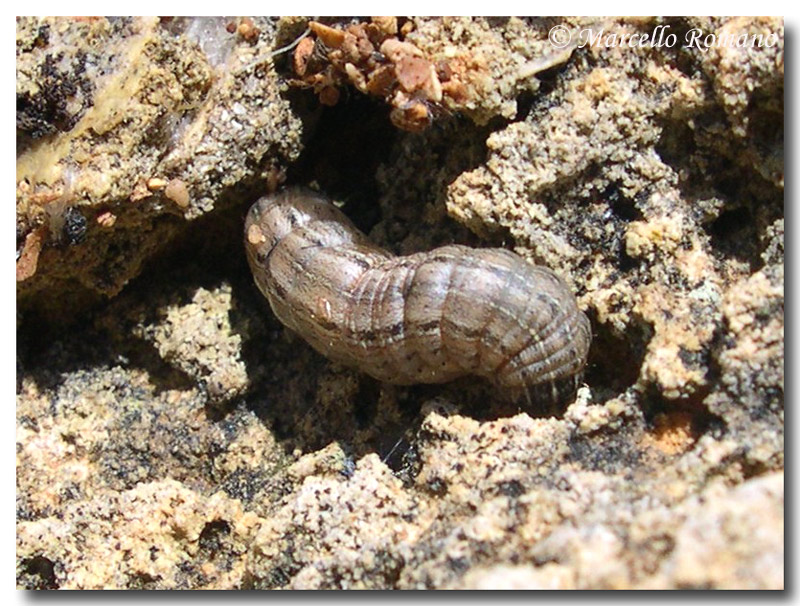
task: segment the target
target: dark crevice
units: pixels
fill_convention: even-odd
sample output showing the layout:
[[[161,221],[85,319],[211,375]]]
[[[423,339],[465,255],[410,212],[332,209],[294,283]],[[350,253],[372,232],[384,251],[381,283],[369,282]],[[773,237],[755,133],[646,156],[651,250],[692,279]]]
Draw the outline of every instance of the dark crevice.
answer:
[[[152,590],[159,589],[159,582],[162,576],[158,575],[154,576],[147,573],[141,572],[129,576],[129,583],[126,588],[130,590]]]
[[[783,188],[775,183],[783,178],[783,107],[781,82],[768,90],[755,91],[745,112],[748,136],[742,139],[734,135],[731,121],[735,119],[718,107],[706,108],[691,116],[691,121],[685,116],[662,119],[660,139],[655,148],[661,159],[672,168],[679,177],[678,187],[683,198],[687,200],[697,222],[704,225],[712,243],[712,251],[721,262],[731,259],[745,263],[754,271],[762,268],[761,254],[766,244],[762,240],[765,228],[783,215]],[[683,65],[695,78],[706,77],[695,73],[699,68]]]
[[[596,399],[600,401],[620,394],[634,386],[638,379],[646,352],[647,345],[652,336],[652,330],[649,325],[644,323],[632,324],[625,335],[618,335],[609,325],[598,322],[595,310],[590,310],[589,315],[593,332],[593,337],[585,374],[585,382],[591,386]]]
[[[671,64],[691,79],[697,78],[702,70],[701,64],[698,58],[698,53],[694,52],[680,43],[675,46],[675,51],[671,55],[674,62]],[[667,33],[674,34],[678,41],[686,40],[688,32],[697,25],[689,22],[683,17],[673,17],[665,19],[664,24],[668,28]]]
[[[32,375],[42,388],[55,389],[67,373],[82,369],[118,363],[126,366],[146,369],[158,391],[187,388],[193,383],[189,377],[166,362],[151,343],[136,338],[126,332],[124,316],[120,316],[118,329],[111,334],[95,324],[95,320],[112,313],[117,300],[134,306],[158,300],[163,304],[187,303],[187,293],[195,284],[213,288],[229,276],[250,280],[244,263],[235,270],[240,253],[232,254],[225,248],[240,247],[239,211],[234,210],[200,221],[207,224],[197,231],[186,232],[184,238],[178,238],[164,255],[153,260],[147,269],[126,288],[122,295],[111,301],[98,302],[82,313],[76,313],[71,323],[58,323],[35,307],[27,311],[24,322],[18,329],[18,365]],[[228,224],[237,226],[235,237],[222,233],[220,227]],[[62,362],[57,369],[52,368],[53,354]],[[51,363],[41,365],[43,358]]]
[[[510,122],[519,122],[524,121],[533,113],[551,106],[553,101],[550,95],[556,88],[562,75],[566,72],[569,66],[569,61],[563,64],[557,65],[539,72],[533,76],[538,82],[538,87],[535,91],[525,90],[518,95],[516,100],[517,106],[517,111],[514,117]],[[506,127],[508,120],[505,124],[497,125],[498,129]]]
[[[690,420],[691,434],[696,439],[705,434],[709,434],[716,439],[721,439],[727,431],[725,422],[720,416],[711,412],[703,403],[711,388],[702,388],[690,397],[681,399],[666,399],[656,386],[650,385],[642,396],[640,406],[647,424],[651,429],[657,427],[660,423],[660,419],[673,418],[685,414]]]
[[[51,560],[43,556],[33,556],[35,557],[21,561],[21,566],[22,572],[21,577],[17,581],[19,586],[29,589],[41,590],[43,589],[50,590],[59,588],[56,577],[55,568],[55,563]]]
[[[387,160],[399,131],[389,121],[387,106],[382,102],[355,92],[346,95],[333,107],[321,107],[309,91],[295,91],[290,95],[293,105],[304,120],[307,144],[301,156],[288,170],[287,182],[293,184],[316,184],[323,192],[344,203],[343,211],[354,220],[359,228],[366,233],[379,221],[380,215],[378,204],[379,191],[376,177],[378,166]]]
[[[661,127],[661,136],[654,148],[663,162],[673,167],[681,167],[688,163],[697,150],[694,135],[694,131],[685,120],[665,120]]]
[[[230,524],[224,520],[219,519],[206,523],[202,530],[198,539],[198,545],[201,550],[206,552],[212,557],[224,547],[231,532]]]
[[[600,199],[605,200],[610,206],[613,211],[614,216],[626,223],[642,220],[644,217],[637,205],[639,198],[638,196],[632,199],[623,194],[620,190],[618,184],[611,182],[600,195]]]
[[[377,411],[377,406],[380,395],[381,387],[379,382],[367,375],[359,375],[359,387],[354,400],[354,419],[359,429],[364,429],[370,426],[374,421]]]
[[[755,221],[750,209],[742,206],[723,211],[708,227],[714,250],[721,254],[723,258],[734,258],[757,266],[760,256],[760,244]]]

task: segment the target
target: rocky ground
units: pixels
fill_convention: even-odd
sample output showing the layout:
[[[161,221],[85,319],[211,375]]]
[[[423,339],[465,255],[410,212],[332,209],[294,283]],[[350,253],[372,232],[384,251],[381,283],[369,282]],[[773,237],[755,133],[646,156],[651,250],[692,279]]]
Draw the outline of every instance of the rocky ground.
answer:
[[[784,469],[783,21],[765,18],[325,20],[289,50],[308,27],[308,19],[132,19],[18,18],[17,34],[17,581],[31,588],[783,588]],[[257,197],[284,184],[313,184],[343,202],[345,211],[375,242],[401,255],[449,242],[507,247],[562,274],[591,319],[594,338],[583,389],[556,415],[510,408],[482,383],[396,388],[327,362],[277,322],[252,282],[241,245],[244,212]],[[586,28],[618,37],[651,32],[661,25],[679,44],[637,47],[575,43]],[[710,36],[767,40],[771,45],[689,48],[680,43],[695,31]],[[547,35],[560,24],[573,42],[556,50]]]

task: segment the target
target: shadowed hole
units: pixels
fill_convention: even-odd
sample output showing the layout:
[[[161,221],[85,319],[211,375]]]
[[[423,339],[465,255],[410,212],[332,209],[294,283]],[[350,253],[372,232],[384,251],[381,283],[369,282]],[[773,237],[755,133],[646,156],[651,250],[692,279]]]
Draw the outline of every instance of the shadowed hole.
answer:
[[[54,562],[43,556],[35,556],[22,562],[22,566],[25,574],[29,576],[28,581],[25,585],[30,589],[59,589],[56,579]]]

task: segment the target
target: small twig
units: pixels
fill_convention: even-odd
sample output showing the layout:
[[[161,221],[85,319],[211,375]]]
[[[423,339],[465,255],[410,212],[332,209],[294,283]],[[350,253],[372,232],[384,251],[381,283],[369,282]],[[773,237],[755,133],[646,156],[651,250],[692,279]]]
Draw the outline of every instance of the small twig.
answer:
[[[387,464],[387,462],[391,456],[397,448],[405,438],[405,432],[404,432],[389,451],[382,459],[382,463]]]
[[[267,53],[260,55],[245,65],[237,69],[234,73],[238,75],[254,66],[259,64],[267,59],[271,58],[292,50],[294,48],[306,37],[311,33],[310,28],[306,28],[306,30],[297,38],[291,43],[285,46]]]

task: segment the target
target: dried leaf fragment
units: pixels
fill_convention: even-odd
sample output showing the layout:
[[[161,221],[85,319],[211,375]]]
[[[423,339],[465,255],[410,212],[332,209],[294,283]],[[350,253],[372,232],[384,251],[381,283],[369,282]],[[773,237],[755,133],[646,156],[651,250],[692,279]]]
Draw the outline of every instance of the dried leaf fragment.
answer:
[[[326,45],[331,48],[340,48],[345,39],[345,33],[341,30],[335,29],[315,21],[311,21],[308,25],[312,32]]]
[[[305,38],[301,40],[296,49],[293,58],[293,64],[294,72],[299,76],[304,76],[308,67],[309,62],[314,49],[314,41],[310,38]]]
[[[16,278],[17,282],[24,281],[36,274],[38,263],[38,258],[41,251],[45,236],[47,231],[45,227],[40,227],[33,230],[27,234],[20,256],[16,263]]]

